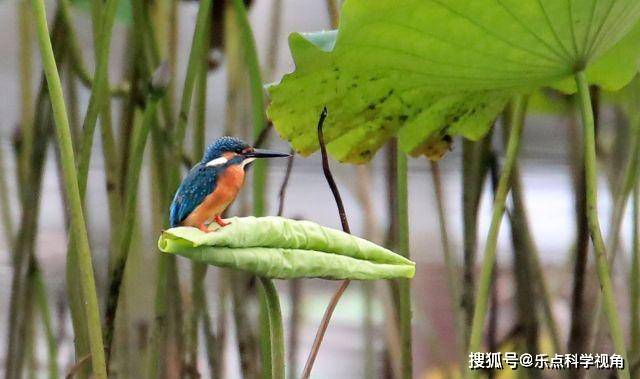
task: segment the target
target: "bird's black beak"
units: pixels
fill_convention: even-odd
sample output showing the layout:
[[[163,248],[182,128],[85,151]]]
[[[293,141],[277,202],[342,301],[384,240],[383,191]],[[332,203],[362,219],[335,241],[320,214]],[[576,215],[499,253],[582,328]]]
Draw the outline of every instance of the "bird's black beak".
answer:
[[[290,157],[291,155],[292,154],[277,152],[277,151],[262,149],[255,149],[252,151],[248,152],[244,154],[245,157],[250,158],[267,158],[286,157]]]

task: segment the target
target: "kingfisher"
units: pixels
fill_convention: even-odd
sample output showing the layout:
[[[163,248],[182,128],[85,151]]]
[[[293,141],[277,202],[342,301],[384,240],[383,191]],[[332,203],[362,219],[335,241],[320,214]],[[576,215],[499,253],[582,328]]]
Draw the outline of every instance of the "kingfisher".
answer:
[[[221,215],[224,211],[235,199],[244,183],[245,173],[250,163],[259,158],[289,157],[290,154],[255,148],[235,137],[224,136],[214,141],[205,151],[202,160],[189,171],[176,192],[170,210],[170,221],[171,227],[184,226],[193,226],[204,232],[209,232],[208,225],[214,221],[223,228],[229,224],[222,219]]]

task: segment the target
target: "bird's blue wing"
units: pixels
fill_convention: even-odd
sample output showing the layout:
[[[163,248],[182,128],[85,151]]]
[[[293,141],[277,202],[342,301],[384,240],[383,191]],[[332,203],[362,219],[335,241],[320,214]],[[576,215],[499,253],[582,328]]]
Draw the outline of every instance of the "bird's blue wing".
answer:
[[[217,177],[217,170],[209,168],[202,164],[198,164],[192,168],[182,182],[175,195],[170,210],[170,221],[171,227],[179,226],[197,206],[201,204],[204,200],[215,188]]]

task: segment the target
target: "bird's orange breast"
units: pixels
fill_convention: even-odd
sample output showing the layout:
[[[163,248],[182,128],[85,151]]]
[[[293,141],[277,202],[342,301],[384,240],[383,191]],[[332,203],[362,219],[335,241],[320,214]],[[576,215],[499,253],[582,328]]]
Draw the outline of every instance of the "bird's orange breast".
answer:
[[[238,165],[234,165],[229,167],[221,173],[216,182],[216,187],[212,193],[208,195],[200,205],[195,208],[182,224],[192,226],[198,226],[217,215],[221,215],[228,206],[234,201],[244,182],[244,169]]]

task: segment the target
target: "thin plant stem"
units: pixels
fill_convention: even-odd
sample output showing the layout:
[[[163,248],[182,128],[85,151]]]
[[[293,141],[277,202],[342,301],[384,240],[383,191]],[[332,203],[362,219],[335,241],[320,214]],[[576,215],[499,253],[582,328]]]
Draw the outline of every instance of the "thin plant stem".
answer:
[[[462,195],[463,215],[463,284],[461,290],[461,303],[464,313],[464,321],[462,333],[465,346],[468,344],[474,308],[475,270],[477,242],[478,214],[482,190],[488,166],[488,153],[491,141],[491,132],[480,141],[476,142],[464,140],[462,148],[462,171],[463,191]]]
[[[530,261],[532,272],[531,274],[536,286],[537,294],[540,298],[544,322],[547,327],[551,341],[551,345],[555,353],[561,352],[560,334],[558,328],[553,312],[551,301],[551,296],[539,258],[539,252],[531,233],[525,213],[521,221],[522,232],[527,256]],[[511,195],[515,202],[524,203],[519,183],[520,183],[519,172],[515,170],[513,181],[514,184]]]
[[[264,98],[263,85],[261,76],[258,56],[252,31],[247,14],[245,6],[242,0],[233,0],[236,21],[238,22],[245,61],[248,69],[252,108],[253,139],[257,140],[267,124],[264,106]],[[266,210],[265,201],[266,171],[267,166],[265,160],[260,160],[254,163],[253,172],[253,211],[255,216],[263,216]]]
[[[271,5],[271,9],[269,21],[270,25],[269,34],[269,41],[266,66],[268,78],[273,79],[275,72],[279,49],[279,44],[281,40],[280,36],[280,32],[282,24],[282,0],[274,0]]]
[[[80,154],[78,169],[79,187],[82,193],[85,191],[92,149],[94,132],[98,117],[104,103],[108,89],[108,69],[111,37],[119,0],[107,0],[104,6],[104,10],[101,19],[96,55],[97,59],[94,77],[94,83],[89,101],[89,103],[83,124],[84,137]]]
[[[640,224],[639,220],[640,214],[640,187],[639,182],[636,178],[633,194],[632,231],[633,240],[632,241],[632,248],[631,267],[629,276],[630,298],[630,344],[631,348],[628,354],[633,357],[640,351]]]
[[[88,89],[93,89],[94,83],[94,79],[87,68],[84,62],[78,40],[76,31],[71,19],[69,0],[60,0],[59,5],[64,19],[67,37],[67,47],[69,54],[70,65],[73,71],[81,83]],[[124,82],[116,86],[110,87],[108,91],[111,97],[125,97],[129,96],[130,86],[129,82]],[[93,23],[94,30],[98,32],[94,37],[94,43],[99,44],[99,22]],[[95,8],[95,2],[92,2],[92,9]],[[100,11],[95,16],[100,16]],[[92,11],[92,15],[97,12]]]
[[[99,310],[87,231],[82,206],[69,125],[60,81],[51,43],[43,0],[32,0],[32,5],[42,60],[50,94],[56,128],[55,128],[59,146],[66,185],[66,195],[71,215],[71,233],[76,241],[78,264],[78,271],[88,327],[89,341],[94,376],[99,379],[107,378]]]
[[[67,102],[70,124],[74,146],[74,151],[79,149],[81,137],[80,122],[79,100],[78,91],[76,84],[75,76],[73,74],[71,65],[69,62],[65,62],[65,73],[64,77],[65,83],[64,82],[65,88],[62,90],[66,91],[67,97]]]
[[[251,296],[248,286],[249,282],[247,274],[242,272],[229,272],[231,285],[238,288],[230,288],[230,292],[232,297],[232,312],[236,327],[236,337],[238,345],[238,349],[241,373],[244,378],[252,378],[259,376],[259,369],[260,361],[257,359],[259,342],[253,332],[249,327],[250,323],[248,318],[247,305],[247,301]],[[269,369],[268,373],[270,377],[271,372]],[[270,352],[268,356],[270,358]]]
[[[180,162],[180,157],[182,150],[182,145],[185,137],[189,114],[191,107],[191,103],[196,83],[196,78],[200,80],[202,55],[205,51],[205,47],[206,35],[209,31],[207,27],[212,5],[212,0],[203,0],[200,3],[196,20],[196,24],[190,50],[184,83],[178,119],[173,135],[173,143],[176,162]]]
[[[111,109],[111,99],[109,95],[109,49],[115,14],[118,5],[107,3],[103,5],[103,0],[92,0],[91,5],[91,10],[94,46],[98,46],[94,51],[94,57],[97,63],[95,72],[96,84],[92,95],[97,91],[102,91],[99,97],[94,98],[100,111],[100,127],[102,147],[102,156],[105,167],[105,187],[107,194],[107,203],[109,211],[109,219],[113,225],[121,218],[120,209],[121,201],[120,196],[121,192],[118,157],[112,126]],[[87,143],[83,147],[91,150],[92,142],[87,139],[92,138],[96,120],[92,118],[88,120],[91,132],[89,137],[83,141]],[[110,227],[109,232],[109,240],[114,241],[118,240],[118,227]],[[113,259],[117,255],[116,244],[112,243],[109,247],[109,264]],[[81,196],[86,190],[82,185],[88,179],[80,177],[81,186],[80,190]],[[91,109],[91,97],[86,115],[93,117],[90,113]],[[72,23],[67,20],[67,28],[72,32]],[[107,366],[109,363],[110,351],[107,347]],[[90,150],[86,156],[88,163],[91,158]],[[101,74],[103,82],[99,84],[97,80]],[[70,40],[74,37],[75,33],[68,33]]]
[[[115,138],[112,127],[112,117],[108,67],[100,67],[96,64],[95,76],[104,75],[104,82],[99,86],[97,80],[95,88],[91,89],[103,92],[96,100],[100,111],[100,125],[102,148],[102,155],[105,167],[105,187],[107,194],[107,202],[109,214],[109,219],[113,224],[121,219],[121,206],[122,202],[120,198],[121,191],[119,170],[120,166],[116,149]],[[91,0],[92,25],[94,46],[98,46],[94,51],[95,62],[103,62],[103,66],[108,66],[110,40],[116,11],[110,7],[117,7],[117,4],[103,4],[103,0]],[[109,269],[112,270],[112,263],[117,255],[117,243],[111,243],[109,247]],[[82,142],[87,143],[83,147],[91,149],[92,141],[86,140],[93,137],[96,122],[90,118],[91,123],[89,137]],[[70,41],[69,45],[74,45],[74,35],[72,23],[67,20],[68,36]],[[119,228],[113,227],[109,231],[110,241],[117,241]],[[82,188],[82,183],[86,183],[87,178],[81,177],[89,173],[85,172],[79,178],[81,185],[80,189],[82,197],[87,188]],[[71,64],[74,65],[73,55],[80,59],[81,55],[71,47]],[[107,366],[109,362],[110,351],[107,347]],[[84,156],[90,161],[92,153]],[[87,112],[91,111],[91,98]],[[98,69],[104,70],[104,73],[99,73]]]
[[[260,282],[264,290],[264,294],[267,300],[270,331],[271,353],[271,377],[274,379],[285,379],[285,355],[284,336],[282,318],[279,297],[276,289],[272,281],[268,278],[260,277]]]
[[[220,11],[223,19],[225,60],[227,64],[226,80],[227,86],[224,126],[224,131],[226,135],[243,134],[244,130],[238,128],[238,118],[241,106],[240,97],[244,77],[243,73],[246,66],[242,58],[240,28],[233,5],[229,2]],[[254,298],[248,291],[248,284],[252,279],[248,274],[223,272],[222,277],[227,277],[231,274],[234,279],[234,285],[226,286],[231,294],[233,316],[236,332],[237,348],[239,355],[240,366],[243,377],[252,377],[259,374],[259,363],[263,361],[263,366],[270,364],[270,355],[264,354],[260,356],[263,351],[260,347],[257,334],[248,323],[248,309],[245,304],[248,297]],[[242,191],[237,202],[241,213],[245,215],[249,211],[246,193]],[[263,325],[266,318],[263,312],[260,316],[263,321],[260,327],[260,331],[268,330],[268,326]],[[266,373],[271,374],[270,369]],[[262,287],[258,287],[260,292]],[[264,305],[260,306],[265,309]]]
[[[110,348],[113,340],[115,317],[127,260],[135,227],[135,218],[138,190],[138,186],[142,164],[149,134],[156,121],[156,112],[158,103],[164,94],[168,81],[168,66],[165,64],[158,69],[152,80],[151,88],[141,124],[136,130],[129,168],[127,172],[124,208],[120,222],[120,245],[113,269],[110,275],[110,280],[105,317],[105,345]],[[159,76],[155,84],[156,76]]]
[[[460,334],[463,330],[464,320],[463,310],[460,306],[461,302],[461,294],[457,270],[458,264],[455,259],[450,245],[447,218],[445,208],[445,201],[439,164],[431,160],[430,165],[432,179],[437,208],[438,218],[443,254],[451,300],[451,304],[454,315],[454,322],[456,330],[456,340],[462,358],[466,359],[466,355],[463,342]]]
[[[71,21],[69,12],[70,6],[67,0],[61,0],[59,2],[65,21],[67,32],[67,46],[69,53],[69,58],[73,71],[81,83],[88,89],[93,89],[94,85],[94,79],[87,68],[84,62],[78,40],[75,28]],[[122,98],[129,96],[130,85],[127,81],[115,86],[109,87],[108,92],[110,96]],[[98,32],[94,37],[94,41],[97,45],[99,41],[100,22],[94,23],[94,30]],[[95,8],[95,2],[92,2],[92,9]],[[100,16],[100,11],[95,16]],[[97,12],[92,11],[92,15]]]
[[[314,341],[302,374],[301,378],[306,379],[310,378],[311,371],[319,350],[320,346],[325,334],[332,315],[340,299],[350,283],[350,280],[344,280],[334,293],[324,314],[315,337]]]
[[[108,83],[108,69],[111,34],[117,8],[118,0],[108,0],[102,8],[102,17],[95,16],[93,20],[94,35],[94,41],[96,48],[96,64],[94,76],[95,80],[86,114],[83,123],[83,133],[77,165],[77,179],[81,204],[84,202],[95,129],[99,112],[103,109]],[[90,346],[90,339],[81,331],[88,328],[87,321],[83,315],[85,306],[81,301],[82,284],[77,274],[81,252],[78,243],[76,233],[70,233],[67,254],[66,271],[71,313],[74,330],[77,356],[81,356],[88,352],[86,348]],[[71,24],[64,0],[59,11],[67,29],[67,40],[73,37],[69,36]],[[92,9],[101,4],[94,1]],[[108,155],[115,155],[104,152]]]
[[[374,303],[374,294],[375,282],[365,282],[361,283],[362,296],[363,300],[362,318],[363,338],[364,349],[363,354],[363,364],[364,370],[363,377],[368,378],[376,376],[375,352],[374,333],[374,313],[373,309]],[[365,238],[371,241],[380,241],[377,231],[377,220],[372,200],[372,195],[370,189],[372,185],[371,165],[359,165],[355,167],[357,179],[355,186],[355,190],[358,201],[360,205],[364,222],[363,234]]]
[[[192,262],[191,267],[191,307],[188,318],[187,330],[188,346],[187,354],[185,355],[186,365],[195,375],[198,371],[198,328],[200,317],[205,310],[203,302],[205,300],[204,281],[207,270],[207,265],[202,263]],[[205,147],[206,117],[206,111],[208,80],[208,54],[210,43],[210,33],[205,33],[204,50],[200,57],[199,78],[195,88],[195,115],[193,137],[193,157],[196,159],[203,155]],[[211,17],[207,17],[206,31],[210,29]]]
[[[635,116],[632,120],[630,136],[632,142],[630,148],[630,153],[624,170],[621,177],[621,182],[614,197],[614,203],[613,210],[610,221],[610,231],[607,237],[606,247],[610,253],[608,258],[609,266],[613,267],[619,248],[620,232],[628,198],[634,187],[637,180],[639,163],[640,158],[638,152],[640,152],[640,120]],[[598,292],[595,295],[593,316],[591,317],[588,332],[588,352],[592,349],[598,336],[599,329],[601,325],[603,299],[602,294]]]
[[[196,80],[200,69],[200,63],[204,48],[205,34],[209,32],[206,27],[212,4],[212,0],[201,0],[196,18],[196,24],[192,40],[187,66],[179,115],[176,127],[170,140],[166,141],[172,151],[172,164],[168,178],[165,182],[172,188],[176,188],[179,184],[180,161],[187,123]],[[147,377],[157,377],[159,360],[162,355],[161,350],[166,346],[168,305],[167,298],[170,289],[169,282],[173,282],[177,286],[175,263],[175,258],[163,254],[159,260],[158,269],[156,279],[157,284],[155,298],[155,311],[156,315],[150,350]],[[154,33],[148,29],[152,27],[142,4],[137,4],[139,16],[146,27],[147,38],[154,39]],[[168,194],[169,190],[165,190],[161,200],[161,204],[168,200]],[[159,165],[158,170],[166,170],[165,166]],[[165,106],[169,103],[165,100]],[[158,52],[153,52],[154,56]]]
[[[167,52],[167,57],[169,64],[170,72],[170,76],[175,78],[177,73],[178,51],[178,33],[180,25],[178,11],[180,2],[177,0],[171,0],[168,18],[168,23]],[[174,82],[171,82],[167,92],[166,100],[172,109],[176,101],[176,87]]]
[[[627,356],[617,311],[604,240],[601,233],[597,208],[597,170],[594,123],[593,112],[585,73],[580,70],[575,76],[580,102],[580,107],[582,119],[586,183],[587,215],[590,233],[594,249],[596,266],[601,288],[605,312],[608,318],[610,331],[616,353],[622,356],[626,360]],[[628,366],[618,372],[621,378],[626,379],[630,378]]]
[[[302,322],[302,300],[303,280],[299,279],[294,279],[289,281],[288,285],[290,302],[289,331],[287,342],[287,377],[292,378],[297,377],[298,371],[298,361],[297,359],[299,350],[300,330],[300,326]]]
[[[278,208],[277,215],[281,217],[284,211],[284,200],[286,193],[286,191],[292,171],[295,158],[295,150],[291,149],[290,152],[291,157],[288,160],[284,178],[281,186],[279,192],[279,204]]]
[[[20,181],[23,185],[29,182],[28,179],[31,155],[32,142],[34,133],[33,126],[33,111],[32,78],[33,58],[32,60],[33,46],[33,26],[30,21],[31,15],[29,4],[29,0],[21,0],[18,2],[19,52],[18,58],[20,81],[20,103],[21,115],[20,120],[21,142],[21,150],[19,158],[18,169]]]
[[[109,215],[112,224],[121,219],[120,209],[121,203],[120,195],[119,170],[118,156],[116,152],[115,139],[112,128],[111,98],[108,96],[109,86],[108,68],[106,68],[104,83],[101,87],[94,89],[105,92],[101,95],[100,114],[100,125],[102,148],[102,154],[105,167],[105,185]],[[99,47],[94,50],[94,57],[97,62],[105,59],[108,63],[110,41],[102,41],[107,33],[109,40],[112,30],[106,31],[102,28],[110,25],[104,23],[115,22],[109,20],[110,17],[116,19],[111,8],[103,7],[103,0],[91,0],[91,7],[93,38],[94,46]],[[109,247],[109,267],[111,270],[111,264],[117,254],[116,243],[111,243]],[[118,228],[112,227],[109,231],[109,241],[116,241],[118,237]],[[67,19],[68,37],[71,41],[75,36],[71,22]],[[109,343],[107,343],[106,359],[108,365],[110,356]],[[80,188],[83,199],[86,188]],[[80,183],[86,182],[88,178],[80,178]],[[92,154],[85,156],[90,160]],[[73,66],[73,56],[70,62]],[[98,74],[96,65],[96,76]],[[93,146],[90,142],[88,146]],[[117,7],[117,4],[112,6]]]
[[[44,166],[50,133],[53,128],[53,119],[49,93],[47,87],[46,79],[43,74],[35,108],[35,113],[33,122],[34,136],[32,143],[28,183],[20,183],[20,197],[22,208],[18,233],[14,240],[12,259],[13,263],[13,273],[11,281],[11,292],[9,302],[9,314],[7,340],[7,355],[5,361],[5,375],[7,379],[17,378],[21,372],[23,361],[23,342],[26,330],[24,317],[26,302],[25,292],[29,284],[28,280],[28,273],[32,270],[31,263],[35,261],[35,242],[37,233]],[[53,49],[60,61],[64,61],[65,55],[62,45],[62,24],[57,11],[52,32]],[[86,328],[82,328],[82,332],[86,332]]]
[[[168,283],[167,276],[169,271],[170,257],[162,253],[158,260],[156,276],[154,311],[155,317],[149,344],[147,359],[146,377],[151,378],[157,378],[160,365],[161,350],[166,345],[167,333],[167,320],[168,310],[167,289]],[[167,198],[168,182],[166,170],[167,165],[163,149],[164,145],[158,128],[152,128],[152,138],[154,154],[153,168],[156,180],[156,188],[159,188],[157,202],[155,208],[155,220],[154,224],[158,226],[167,226],[167,221],[166,206],[165,202]]]
[[[211,377],[215,379],[223,378],[225,357],[224,352],[225,331],[227,308],[226,303],[227,289],[224,281],[227,277],[225,274],[218,277],[219,288],[218,292],[219,296],[218,300],[218,305],[219,309],[217,322],[218,326],[217,330],[214,332],[211,318],[208,313],[207,297],[202,293],[203,297],[201,302],[203,309],[203,331],[207,354],[207,358],[209,365]]]
[[[27,363],[26,377],[30,379],[35,379],[35,365],[36,367],[35,358],[35,341],[37,337],[35,327],[35,319],[34,288],[31,274],[30,273],[29,283],[26,294],[27,307],[26,308],[25,317],[26,331],[24,335],[24,338],[21,342],[25,345],[24,350],[24,359]]]
[[[290,317],[288,343],[289,349],[287,358],[288,362],[288,377],[295,378],[297,371],[297,360],[296,360],[298,349],[299,330],[301,314],[300,307],[300,302],[302,286],[302,282],[297,279],[289,281],[289,291],[291,303],[291,312]],[[288,160],[284,178],[280,187],[279,194],[279,202],[277,215],[279,218],[283,216],[286,191],[289,181],[294,163],[295,151],[291,148],[291,156]]]
[[[332,297],[320,323],[309,354],[303,370],[302,379],[309,379],[317,355],[331,318],[337,304],[342,295],[349,285],[351,281],[347,279],[342,282]],[[350,234],[350,229],[345,210],[340,194],[332,174],[330,170],[326,146],[324,141],[323,126],[327,113],[326,106],[321,113],[318,123],[317,130],[320,149],[322,157],[322,164],[323,172],[331,190],[338,209],[339,216],[342,226],[344,232]]]
[[[48,358],[48,366],[49,378],[52,379],[58,378],[59,369],[57,360],[58,354],[56,337],[53,331],[53,328],[47,293],[41,271],[35,262],[33,262],[33,271],[32,275],[34,282],[36,300],[40,313],[47,342]]]
[[[156,67],[162,62],[160,44],[157,38],[158,33],[155,32],[155,27],[148,12],[153,8],[146,5],[145,1],[135,1],[136,7],[140,7],[139,12],[142,30],[141,33],[141,38],[148,53],[148,60],[151,65],[151,68]],[[161,101],[164,119],[167,124],[167,132],[172,131],[174,123],[174,107],[173,103],[168,97],[164,97]],[[176,77],[174,74],[172,77]]]
[[[336,3],[336,1],[340,1],[338,0],[325,0],[327,10],[330,22],[331,27],[333,28],[337,28],[339,23],[339,19],[340,13],[339,9]]]
[[[7,250],[12,249],[14,246],[15,233],[11,203],[9,199],[10,193],[8,189],[5,173],[8,171],[4,161],[4,149],[0,145],[0,215],[2,222],[2,226],[4,234],[3,236]]]
[[[234,15],[239,31],[243,54],[248,71],[252,109],[252,133],[254,141],[258,139],[267,125],[264,106],[264,96],[259,61],[252,30],[243,0],[233,0]],[[253,212],[255,216],[264,216],[266,212],[265,197],[267,164],[265,160],[260,160],[254,163],[252,180]],[[274,346],[267,346],[264,342],[273,338],[265,338],[272,330],[266,324],[266,317],[265,312],[269,306],[265,301],[265,296],[260,296],[260,327],[262,360],[265,367],[270,363],[266,360],[274,353],[269,351]]]
[[[408,169],[407,158],[404,152],[398,149],[396,154],[397,166],[396,182],[397,192],[396,215],[397,213],[397,239],[396,244],[398,253],[407,258],[410,258],[409,239],[408,200]],[[401,358],[401,377],[405,379],[409,379],[413,377],[412,351],[412,325],[411,321],[412,315],[411,304],[410,283],[410,279],[398,279],[399,303],[399,326]]]
[[[522,350],[535,354],[539,352],[538,338],[539,323],[537,317],[537,303],[531,299],[542,298],[543,293],[537,293],[531,256],[532,255],[527,217],[518,167],[514,167],[511,192],[512,196],[512,211],[509,215],[511,223],[511,235],[514,257],[513,263],[514,267],[516,287],[516,299],[519,323],[523,329],[524,345]]]
[[[567,347],[569,352],[576,353],[584,349],[588,325],[588,316],[584,310],[586,301],[584,294],[585,290],[589,243],[589,230],[586,213],[586,190],[584,160],[580,144],[574,142],[581,140],[578,122],[574,114],[570,112],[568,116],[568,136],[573,182],[575,202],[576,237],[573,252],[573,280],[571,300],[571,322]],[[573,107],[573,102],[567,101],[569,106]]]
[[[259,311],[258,317],[259,327],[258,334],[261,364],[262,376],[263,379],[273,379],[273,370],[272,366],[273,362],[273,358],[271,337],[271,323],[269,315],[269,306],[267,296],[263,287],[262,286],[258,288]]]
[[[496,259],[496,249],[500,226],[505,209],[506,198],[510,189],[511,177],[517,158],[523,126],[524,122],[518,122],[524,118],[520,115],[525,112],[526,102],[521,96],[515,100],[514,106],[512,127],[507,145],[506,158],[495,195],[490,227],[485,248],[484,260],[482,265],[475,302],[475,306],[469,345],[469,352],[481,351],[484,322],[486,317],[488,301],[494,264]],[[476,376],[477,372],[470,372],[469,376]]]

